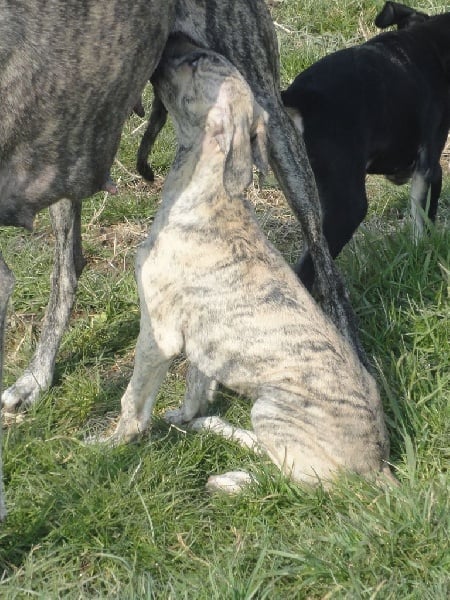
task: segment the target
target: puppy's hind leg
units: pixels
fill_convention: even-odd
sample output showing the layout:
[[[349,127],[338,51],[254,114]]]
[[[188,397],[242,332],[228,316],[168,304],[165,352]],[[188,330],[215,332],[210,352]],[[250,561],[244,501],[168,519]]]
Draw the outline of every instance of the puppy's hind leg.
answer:
[[[205,376],[195,365],[190,365],[188,371],[186,381],[186,389],[182,406],[178,409],[166,411],[164,417],[167,422],[176,425],[188,424],[195,417],[206,415],[208,404],[213,402],[218,385],[217,381],[213,378]]]
[[[64,333],[67,327],[75,298],[78,279],[82,271],[84,264],[81,241],[81,203],[63,199],[50,208],[50,213],[55,239],[54,262],[53,271],[51,277],[51,289],[49,301],[42,326],[40,338],[33,357],[29,365],[21,377],[9,388],[3,393],[2,400],[4,406],[7,411],[17,410],[20,406],[30,405],[37,400],[41,392],[47,390],[51,384],[58,350]]]

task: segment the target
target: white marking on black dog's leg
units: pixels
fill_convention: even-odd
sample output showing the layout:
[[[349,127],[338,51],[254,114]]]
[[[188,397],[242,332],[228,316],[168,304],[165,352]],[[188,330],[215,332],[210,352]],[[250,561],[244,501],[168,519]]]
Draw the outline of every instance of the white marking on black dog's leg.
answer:
[[[64,333],[67,327],[75,298],[78,279],[82,271],[84,264],[81,247],[81,203],[64,199],[51,207],[50,212],[55,239],[54,262],[51,278],[51,291],[49,301],[43,322],[41,334],[34,355],[22,376],[9,388],[3,394],[2,400],[6,411],[13,411],[22,406],[30,405],[38,399],[40,393],[48,389],[51,384],[57,353]]]
[[[410,196],[411,204],[411,215],[412,221],[413,237],[416,244],[423,236],[425,221],[425,209],[427,204],[429,204],[429,199],[430,187],[421,173],[415,170],[411,182],[411,192]]]
[[[0,394],[2,387],[3,365],[4,339],[5,327],[7,306],[14,287],[14,276],[4,261],[0,252]],[[2,449],[1,445],[2,431],[1,422],[0,425],[0,522],[5,518],[7,513],[4,496],[4,494],[2,460]]]

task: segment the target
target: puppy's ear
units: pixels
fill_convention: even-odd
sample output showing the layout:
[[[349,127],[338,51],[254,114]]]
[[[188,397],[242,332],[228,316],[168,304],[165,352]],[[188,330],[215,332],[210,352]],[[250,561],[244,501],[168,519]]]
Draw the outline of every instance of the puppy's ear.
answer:
[[[253,176],[252,169],[253,165],[252,154],[252,147],[250,135],[250,124],[247,114],[243,113],[235,116],[230,125],[230,129],[232,133],[230,143],[226,157],[223,179],[225,189],[229,195],[234,196],[242,194],[246,188],[250,185]]]
[[[214,129],[214,136],[226,157],[223,178],[224,186],[228,194],[233,196],[242,194],[252,181],[253,175],[252,167],[254,163],[262,174],[267,173],[268,165],[266,135],[266,114],[260,106],[255,103],[252,119],[245,110],[234,115],[233,106],[229,106],[224,110],[220,110],[221,120],[215,120]]]
[[[228,194],[233,196],[242,194],[252,181],[253,175],[252,168],[254,163],[263,174],[267,173],[268,165],[266,135],[266,112],[254,101],[251,114],[246,109],[239,110],[239,104],[233,104],[226,98],[224,103],[218,101],[208,115],[207,128],[209,135],[215,139],[221,151],[225,156],[225,162],[223,178],[224,186]]]

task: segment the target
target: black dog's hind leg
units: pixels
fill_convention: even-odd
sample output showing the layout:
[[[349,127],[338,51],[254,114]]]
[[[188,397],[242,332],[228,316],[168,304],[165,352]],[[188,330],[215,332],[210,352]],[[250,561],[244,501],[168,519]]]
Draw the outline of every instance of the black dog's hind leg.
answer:
[[[55,239],[54,264],[51,279],[51,289],[49,301],[43,322],[40,337],[33,358],[21,377],[9,388],[3,394],[2,399],[5,410],[12,411],[22,406],[30,405],[38,399],[40,393],[51,385],[56,357],[63,335],[67,327],[74,302],[78,279],[81,274],[84,264],[81,241],[81,202],[74,202],[64,199],[50,207],[50,212]]]
[[[322,206],[323,219],[322,228],[327,241],[330,253],[333,259],[337,257],[343,248],[350,240],[360,224],[366,216],[368,204],[365,187],[365,174],[364,167],[359,168],[353,164],[354,171],[353,176],[348,175],[352,172],[340,165],[349,177],[344,182],[338,172],[332,173],[327,169],[327,175],[319,178],[319,181],[326,181],[326,189],[318,188]],[[297,271],[301,279],[310,290],[313,286],[315,275],[315,270],[310,252],[308,250],[299,261]]]
[[[416,242],[422,237],[427,222],[434,222],[436,216],[439,198],[442,186],[442,171],[439,161],[439,157],[429,157],[425,149],[421,149],[415,170],[412,177],[410,197],[411,201],[411,214],[414,238]]]
[[[137,161],[137,170],[142,177],[148,181],[154,181],[154,174],[152,169],[148,162],[148,157],[155,141],[159,133],[165,125],[167,118],[167,112],[163,104],[157,95],[155,93],[151,111],[151,112],[146,130],[143,136],[138,150]]]
[[[440,163],[438,162],[435,167],[432,173],[430,189],[430,199],[428,209],[428,217],[431,222],[435,222],[437,211],[439,198],[441,193],[442,187],[442,169]]]

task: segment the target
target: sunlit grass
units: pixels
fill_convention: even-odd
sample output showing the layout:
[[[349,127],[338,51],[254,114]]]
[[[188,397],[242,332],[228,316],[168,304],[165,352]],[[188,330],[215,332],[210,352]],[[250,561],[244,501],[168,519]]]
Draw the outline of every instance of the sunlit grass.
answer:
[[[33,409],[4,428],[4,457],[9,517],[0,528],[0,598],[89,598],[288,599],[375,598],[440,600],[449,597],[450,453],[449,237],[448,228],[450,180],[446,169],[438,225],[417,247],[412,243],[407,217],[408,187],[396,188],[379,177],[368,180],[370,207],[366,222],[338,260],[359,317],[363,343],[373,362],[383,399],[391,442],[393,467],[401,483],[398,489],[386,491],[351,477],[342,479],[331,493],[303,488],[286,481],[270,462],[213,436],[181,432],[166,425],[161,417],[165,409],[178,406],[183,396],[186,364],[177,360],[159,394],[152,431],[136,444],[113,449],[84,443],[85,437],[111,424],[120,410],[120,399],[131,373],[140,315],[134,278],[134,254],[158,207],[160,186],[173,158],[173,131],[166,127],[151,158],[158,180],[151,187],[136,177],[134,161],[145,122],[134,115],[127,123],[113,174],[121,190],[116,198],[100,194],[86,202],[83,215],[84,248],[88,263],[80,281],[75,311],[58,358],[54,386]],[[281,46],[283,85],[322,54],[359,41],[375,31],[372,22],[379,6],[367,1],[272,1]],[[31,355],[47,301],[53,248],[48,216],[42,212],[33,233],[2,229],[2,250],[17,277],[10,309],[5,376],[7,385],[15,380]],[[299,228],[270,176],[263,189],[249,191],[264,229],[292,263],[300,248]],[[209,496],[204,487],[209,474],[243,467],[253,472],[258,482],[241,496]],[[223,392],[217,408],[232,421],[249,425],[249,402]],[[434,13],[445,8],[438,2],[418,2],[416,6]]]

